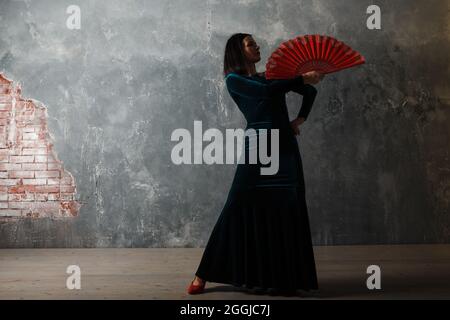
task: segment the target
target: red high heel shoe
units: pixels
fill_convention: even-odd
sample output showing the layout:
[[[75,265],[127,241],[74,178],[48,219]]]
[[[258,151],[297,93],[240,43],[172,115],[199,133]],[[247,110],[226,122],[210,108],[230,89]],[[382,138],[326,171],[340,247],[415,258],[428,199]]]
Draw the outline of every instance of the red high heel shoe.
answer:
[[[203,281],[203,283],[199,285],[194,285],[193,283],[195,279],[193,279],[187,290],[188,294],[199,294],[204,292],[206,281]]]

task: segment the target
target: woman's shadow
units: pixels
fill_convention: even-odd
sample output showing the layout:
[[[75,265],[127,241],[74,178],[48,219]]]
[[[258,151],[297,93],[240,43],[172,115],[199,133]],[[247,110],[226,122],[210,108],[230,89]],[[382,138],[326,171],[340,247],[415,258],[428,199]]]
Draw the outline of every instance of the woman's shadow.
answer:
[[[244,286],[232,285],[225,285],[221,284],[210,288],[205,288],[205,293],[218,292],[232,292],[241,293],[251,296],[267,296],[281,298],[300,298],[323,299],[399,299],[407,297],[425,297],[446,298],[450,298],[450,285],[450,276],[446,276],[435,277],[428,275],[418,279],[416,275],[406,276],[404,275],[397,277],[392,275],[383,278],[382,288],[378,289],[369,289],[366,284],[366,279],[362,278],[348,277],[339,277],[319,280],[319,290],[308,291],[300,290],[293,291],[269,290],[258,288],[248,288]]]
[[[209,288],[205,288],[204,293],[221,292],[225,293],[229,293],[233,292],[251,296],[264,296],[297,298],[316,297],[316,299],[319,295],[318,291],[312,291],[310,292],[302,290],[289,290],[277,289],[269,288],[269,289],[254,287],[249,287],[237,285],[224,285],[223,284]]]

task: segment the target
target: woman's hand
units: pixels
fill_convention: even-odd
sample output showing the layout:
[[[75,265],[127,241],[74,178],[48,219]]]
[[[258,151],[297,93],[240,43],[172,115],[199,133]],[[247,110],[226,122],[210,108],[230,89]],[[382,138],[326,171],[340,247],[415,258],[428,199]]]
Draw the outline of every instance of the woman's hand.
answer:
[[[290,122],[291,127],[296,135],[300,135],[300,131],[299,127],[305,120],[305,118],[301,117],[299,117]]]
[[[323,79],[324,75],[316,71],[312,71],[302,74],[303,79],[305,84],[316,84],[321,80]]]

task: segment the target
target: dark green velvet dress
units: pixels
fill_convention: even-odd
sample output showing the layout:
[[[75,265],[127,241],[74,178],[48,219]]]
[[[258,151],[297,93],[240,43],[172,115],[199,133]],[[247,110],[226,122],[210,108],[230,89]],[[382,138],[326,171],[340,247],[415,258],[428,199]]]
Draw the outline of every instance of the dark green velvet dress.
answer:
[[[247,121],[247,129],[279,129],[279,171],[274,175],[261,175],[260,170],[261,164],[239,163],[235,175],[227,200],[214,227],[195,275],[207,281],[251,288],[303,290],[318,289],[317,278],[305,194],[305,187],[301,157],[295,135],[290,125],[285,97],[286,92],[293,91],[303,95],[303,102],[298,115],[306,119],[310,111],[317,92],[313,86],[304,84],[302,77],[284,80],[267,80],[263,75],[245,76],[230,72],[225,79],[228,91]],[[244,151],[248,154],[249,142],[246,138]]]

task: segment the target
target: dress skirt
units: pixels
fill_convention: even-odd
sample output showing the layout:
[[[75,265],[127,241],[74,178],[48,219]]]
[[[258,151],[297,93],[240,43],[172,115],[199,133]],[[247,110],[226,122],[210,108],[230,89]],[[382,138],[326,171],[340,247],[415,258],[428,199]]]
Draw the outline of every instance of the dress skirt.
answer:
[[[291,131],[280,136],[282,142],[280,146],[279,167],[277,175],[260,175],[261,164],[238,164],[235,176],[225,204],[213,229],[196,272],[197,276],[207,281],[249,287],[302,290],[318,289],[316,270],[309,223],[301,158],[296,140]],[[244,147],[248,154],[248,140]]]

